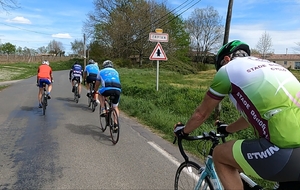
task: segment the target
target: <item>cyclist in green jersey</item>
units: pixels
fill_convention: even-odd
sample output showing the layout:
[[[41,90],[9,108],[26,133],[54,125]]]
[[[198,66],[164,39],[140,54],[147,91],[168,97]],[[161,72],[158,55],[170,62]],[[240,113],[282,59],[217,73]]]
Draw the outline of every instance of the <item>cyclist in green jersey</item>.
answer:
[[[300,84],[296,77],[289,71],[281,65],[262,59],[250,56],[250,49],[247,44],[238,40],[235,40],[225,45],[218,51],[215,64],[217,72],[209,89],[202,102],[197,108],[185,126],[181,123],[176,124],[174,131],[176,135],[187,135],[202,124],[209,116],[217,105],[221,102],[223,98],[227,95],[240,113],[241,117],[229,125],[222,123],[219,125],[218,132],[227,134],[239,131],[251,126],[257,138],[249,140],[232,140],[217,146],[214,150],[213,158],[216,170],[221,181],[225,189],[242,189],[243,185],[238,172],[242,171],[248,175],[272,181],[284,182],[291,181],[300,181],[300,142]]]

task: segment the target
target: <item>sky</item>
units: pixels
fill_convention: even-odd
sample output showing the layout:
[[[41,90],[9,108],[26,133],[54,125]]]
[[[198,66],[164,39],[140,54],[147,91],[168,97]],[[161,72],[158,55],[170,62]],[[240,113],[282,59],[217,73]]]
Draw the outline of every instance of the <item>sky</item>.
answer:
[[[70,43],[79,40],[83,40],[83,23],[86,21],[88,13],[94,10],[93,0],[53,0],[49,1],[35,0],[17,0],[19,8],[6,11],[0,8],[0,43],[4,43],[8,42],[19,47],[36,49],[43,46],[47,46],[51,40],[61,41],[67,54],[72,52]],[[255,48],[262,35],[266,32],[272,38],[272,45],[271,49],[277,54],[288,54],[300,53],[295,50],[300,47],[296,43],[300,43],[300,0],[234,0],[233,5],[230,29],[229,40],[239,39],[249,44],[251,48]],[[229,0],[155,0],[159,3],[165,3],[169,9],[173,11],[173,13],[178,14],[184,19],[188,19],[196,8],[206,8],[210,6],[214,7],[222,18],[224,25],[226,20],[227,10]]]

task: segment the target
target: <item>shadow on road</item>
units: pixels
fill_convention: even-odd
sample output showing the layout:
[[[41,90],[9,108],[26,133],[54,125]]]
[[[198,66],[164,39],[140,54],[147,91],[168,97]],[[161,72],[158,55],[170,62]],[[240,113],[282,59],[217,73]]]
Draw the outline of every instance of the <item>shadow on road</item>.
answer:
[[[88,125],[90,124],[84,125],[66,124],[66,128],[72,132],[72,133],[82,135],[86,135],[90,136],[95,140],[104,144],[113,146],[113,144],[111,142],[109,131],[110,130],[108,130],[104,132],[101,131],[98,126],[94,125]]]
[[[62,101],[73,102],[74,102],[74,99],[69,97],[56,97],[55,99]]]

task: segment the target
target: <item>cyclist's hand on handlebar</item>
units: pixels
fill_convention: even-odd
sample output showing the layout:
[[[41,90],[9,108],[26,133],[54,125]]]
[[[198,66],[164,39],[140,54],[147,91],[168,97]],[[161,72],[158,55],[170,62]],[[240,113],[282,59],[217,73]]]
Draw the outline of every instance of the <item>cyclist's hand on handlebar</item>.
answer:
[[[188,136],[189,134],[183,132],[183,130],[185,127],[185,125],[183,123],[179,122],[178,123],[174,125],[174,134],[178,137]]]
[[[215,124],[217,127],[217,133],[223,134],[226,135],[230,134],[226,129],[228,125],[229,124],[226,124],[221,121],[217,120],[215,123]]]

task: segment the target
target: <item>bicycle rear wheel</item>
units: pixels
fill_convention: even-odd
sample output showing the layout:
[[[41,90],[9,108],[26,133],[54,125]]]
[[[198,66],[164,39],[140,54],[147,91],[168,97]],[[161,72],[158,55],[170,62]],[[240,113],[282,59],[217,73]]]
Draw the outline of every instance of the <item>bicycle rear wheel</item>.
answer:
[[[99,106],[99,112],[100,124],[100,128],[102,131],[103,132],[106,130],[108,122],[108,115],[106,112],[105,116],[101,116],[101,106]]]
[[[117,143],[119,139],[120,127],[119,119],[117,113],[115,109],[112,109],[109,114],[110,119],[109,123],[110,125],[110,129],[111,139],[114,145],[115,144]]]
[[[42,99],[43,97],[42,101],[43,115],[45,115],[46,111],[47,102],[47,98],[48,98],[46,93],[44,91],[43,95]]]
[[[77,104],[79,100],[78,96],[79,92],[78,94],[78,88],[79,87],[75,86],[74,96],[74,100]]]
[[[176,190],[195,189],[199,179],[199,175],[200,166],[194,162],[190,161],[186,162],[183,162],[178,168],[176,172],[175,178],[174,189]],[[208,177],[205,177],[205,181],[204,179],[199,189],[202,190],[213,190],[213,186]]]

